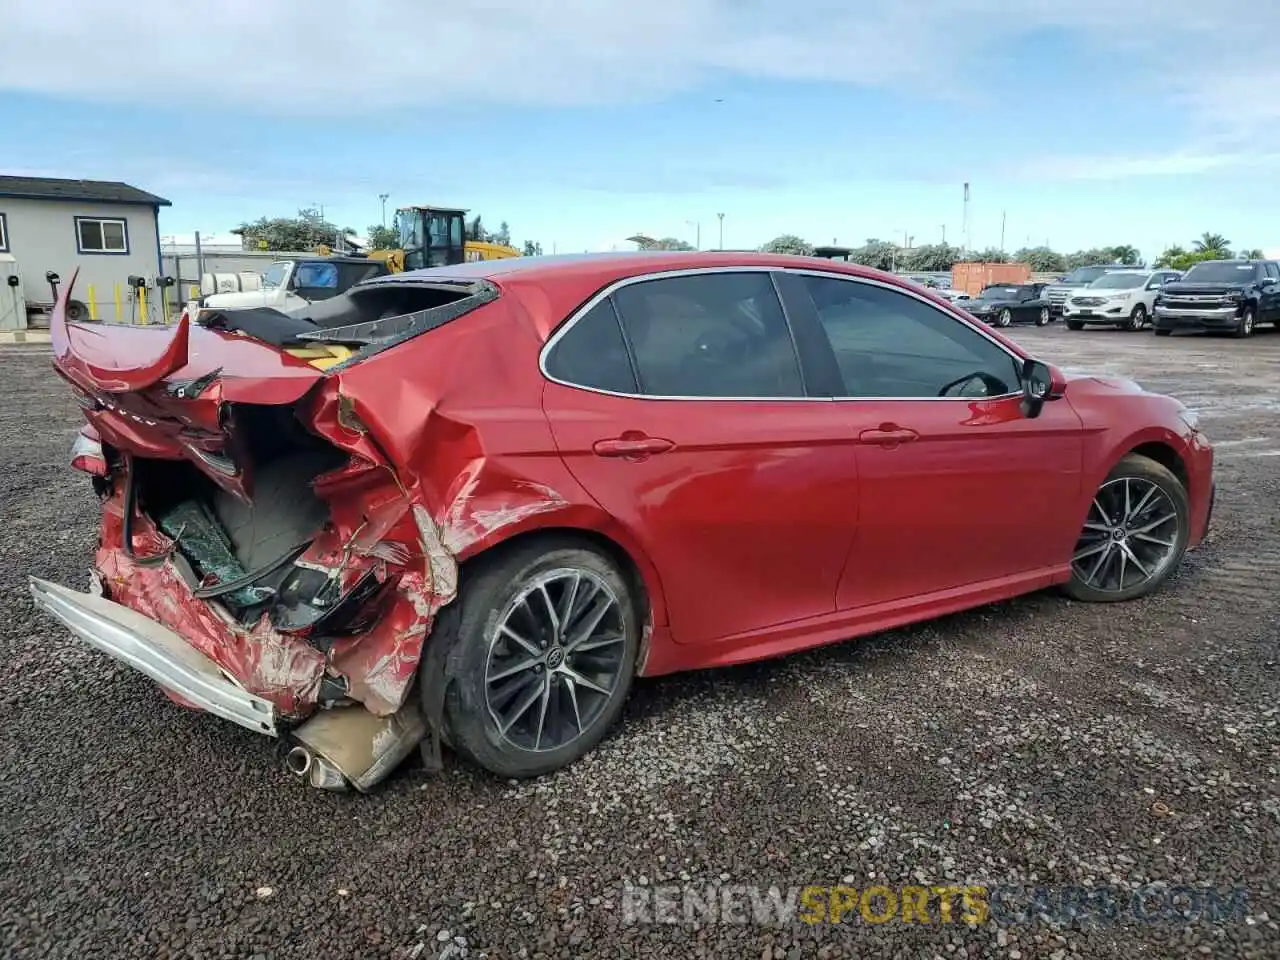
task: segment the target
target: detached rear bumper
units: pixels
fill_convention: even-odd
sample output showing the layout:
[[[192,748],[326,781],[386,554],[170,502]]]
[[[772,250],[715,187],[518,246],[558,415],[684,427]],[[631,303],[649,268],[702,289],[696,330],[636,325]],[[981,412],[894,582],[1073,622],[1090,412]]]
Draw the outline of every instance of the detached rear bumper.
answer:
[[[253,731],[270,736],[277,736],[277,716],[274,704],[243,689],[214,662],[163,625],[121,604],[32,577],[29,586],[36,605],[63,623],[71,631],[92,646],[144,674],[194,706]]]

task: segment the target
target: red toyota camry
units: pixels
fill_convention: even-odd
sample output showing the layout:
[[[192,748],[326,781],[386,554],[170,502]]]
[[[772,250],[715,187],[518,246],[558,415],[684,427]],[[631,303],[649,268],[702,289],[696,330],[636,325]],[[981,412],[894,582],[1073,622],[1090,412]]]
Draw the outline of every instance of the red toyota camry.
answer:
[[[56,368],[75,392],[87,420],[72,455],[103,503],[100,537],[88,593],[33,578],[35,601],[85,641],[151,676],[175,700],[288,742],[288,765],[318,787],[369,789],[417,745],[437,764],[441,744],[506,778],[545,774],[588,753],[617,719],[633,678],[773,657],[1057,585],[1081,601],[1127,600],[1156,590],[1206,533],[1213,502],[1212,450],[1188,408],[1122,379],[1066,376],[932,294],[893,276],[829,260],[735,253],[660,254],[519,258],[391,275],[289,315],[268,309],[199,310],[167,329],[66,322],[67,287],[52,322]]]

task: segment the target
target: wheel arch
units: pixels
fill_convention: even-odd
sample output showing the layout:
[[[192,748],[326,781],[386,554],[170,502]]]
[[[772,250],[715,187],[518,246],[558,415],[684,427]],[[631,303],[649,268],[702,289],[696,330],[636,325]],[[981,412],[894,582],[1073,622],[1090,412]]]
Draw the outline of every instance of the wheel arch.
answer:
[[[1142,456],[1160,464],[1170,470],[1183,486],[1190,499],[1193,494],[1185,444],[1175,431],[1161,427],[1152,427],[1130,435],[1110,448],[1109,453],[1094,460],[1095,467],[1086,473],[1080,507],[1082,524],[1095,492],[1126,456],[1135,455]]]
[[[664,595],[656,568],[638,544],[615,527],[579,522],[565,522],[566,517],[554,518],[549,523],[508,529],[498,536],[489,538],[461,559],[459,570],[462,577],[506,554],[538,540],[562,543],[574,541],[603,553],[616,563],[634,590],[640,607],[642,624],[666,625],[666,608]]]

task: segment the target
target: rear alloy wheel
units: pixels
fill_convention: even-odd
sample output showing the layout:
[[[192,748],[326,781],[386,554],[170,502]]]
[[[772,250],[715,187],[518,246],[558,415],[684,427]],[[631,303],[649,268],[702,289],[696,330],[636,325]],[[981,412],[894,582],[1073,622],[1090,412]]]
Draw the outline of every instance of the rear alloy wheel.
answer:
[[[1130,600],[1154,592],[1176,568],[1185,554],[1189,533],[1189,508],[1186,490],[1176,476],[1164,466],[1145,457],[1131,454],[1122,459],[1098,490],[1089,507],[1086,520],[1072,558],[1072,578],[1065,589],[1075,599],[1097,602]]]
[[[1255,321],[1255,312],[1253,306],[1246,306],[1233,333],[1236,338],[1246,338],[1252,335],[1254,331]]]
[[[544,541],[518,549],[488,565],[461,590],[455,649],[462,658],[458,677],[445,698],[448,739],[458,752],[498,776],[519,778],[543,775],[581,758],[595,746],[619,716],[632,681],[641,630],[631,585],[611,561],[596,550],[575,546],[549,547]]]
[[[1012,313],[1008,308],[1004,308],[999,311],[997,319],[998,326],[1003,327],[1008,327],[1012,321]]]
[[[1037,316],[1036,324],[1039,326],[1045,326],[1049,324],[1051,318],[1049,309],[1046,306],[1045,308],[1041,308]]]
[[[1145,327],[1147,320],[1147,312],[1144,304],[1138,304],[1134,308],[1129,319],[1126,329],[1130,331],[1140,331]]]

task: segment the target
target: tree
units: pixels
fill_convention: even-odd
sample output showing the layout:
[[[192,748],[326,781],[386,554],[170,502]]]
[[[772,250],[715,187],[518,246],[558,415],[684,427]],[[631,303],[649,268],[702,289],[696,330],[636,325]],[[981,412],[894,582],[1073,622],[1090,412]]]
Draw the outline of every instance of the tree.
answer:
[[[949,271],[960,258],[960,250],[945,243],[935,245],[927,244],[902,252],[898,266],[911,272],[934,272]]]
[[[332,247],[339,245],[342,237],[356,234],[352,227],[340,228],[321,217],[318,210],[309,208],[300,210],[295,218],[268,218],[264,216],[251,223],[245,222],[230,232],[241,237],[244,248],[257,250],[311,252],[322,244]]]
[[[1265,254],[1259,247],[1239,251],[1238,256],[1241,259],[1256,260],[1261,259],[1265,259]]]
[[[1225,259],[1230,256],[1229,241],[1221,234],[1206,232],[1195,242],[1194,248],[1195,253],[1211,253],[1216,255],[1207,259]]]
[[[371,249],[379,250],[394,249],[398,247],[400,242],[398,233],[395,228],[379,225],[370,225],[367,232],[367,238]]]
[[[993,247],[989,247],[981,251],[972,251],[964,258],[970,262],[988,263],[1004,263],[1009,262],[1009,255],[1004,251]]]
[[[533,241],[525,241],[523,247],[523,256],[539,256],[543,255],[543,249],[541,244]]]
[[[864,245],[852,251],[851,258],[854,262],[876,269],[887,271],[895,269],[898,264],[899,248],[893,243],[875,238],[868,238]]]
[[[806,241],[795,235],[785,234],[774,238],[760,248],[761,252],[768,253],[804,256],[812,255],[814,248]]]
[[[1130,245],[1119,245],[1108,248],[1112,262],[1128,265],[1140,265],[1138,249]]]
[[[506,246],[511,246],[511,239],[509,226],[506,221],[501,221],[498,231],[489,234],[489,242]]]
[[[1180,269],[1175,265],[1187,257],[1188,253],[1182,246],[1174,244],[1166,248],[1154,262],[1154,266],[1159,267],[1167,267],[1173,269]]]
[[[1060,273],[1066,271],[1066,260],[1064,256],[1046,246],[1039,246],[1017,250],[1012,257],[1017,262],[1027,263],[1032,271],[1038,273]]]

